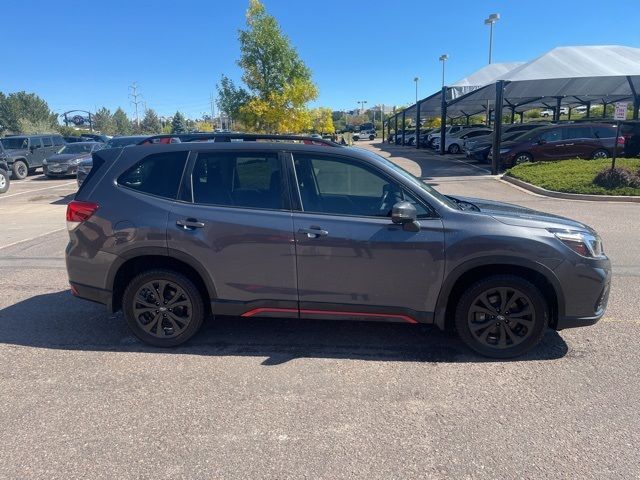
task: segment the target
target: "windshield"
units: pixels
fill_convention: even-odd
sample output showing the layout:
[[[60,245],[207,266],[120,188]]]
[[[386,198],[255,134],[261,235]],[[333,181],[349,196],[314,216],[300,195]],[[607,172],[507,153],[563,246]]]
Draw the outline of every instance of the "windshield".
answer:
[[[118,148],[137,144],[148,137],[143,136],[138,137],[116,137],[109,140],[106,144],[106,148]]]
[[[378,161],[383,163],[401,175],[406,180],[413,185],[418,187],[442,203],[454,209],[459,209],[458,205],[452,200],[425,183],[417,177],[412,174],[398,165],[383,157],[375,153],[361,149],[362,152]]]
[[[28,139],[24,137],[8,137],[10,138],[5,138],[0,141],[5,149],[24,149],[28,148]]]
[[[75,144],[70,144],[63,147],[58,153],[63,154],[73,154],[90,153],[95,144],[81,143],[73,143]]]

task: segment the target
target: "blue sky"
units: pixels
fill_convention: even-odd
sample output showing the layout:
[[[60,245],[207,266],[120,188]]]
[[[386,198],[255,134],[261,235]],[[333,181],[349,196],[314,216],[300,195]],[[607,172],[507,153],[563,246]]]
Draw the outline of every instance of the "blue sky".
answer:
[[[418,0],[319,1],[263,0],[269,12],[274,15],[311,70],[321,93],[315,104],[336,109],[356,109],[358,100],[367,100],[369,104],[409,104],[415,97],[413,77],[420,77],[419,89],[421,98],[440,88],[440,53],[451,55],[446,67],[446,79],[454,82],[488,63],[488,27],[482,22],[491,12],[502,14],[494,29],[493,62],[526,61],[558,45],[619,44],[640,47],[640,2],[636,0],[597,1],[593,0],[518,1],[464,0],[441,2]],[[243,28],[247,0],[169,1],[116,0],[107,2],[27,0],[3,2],[1,17],[3,45],[0,64],[0,92],[25,90],[37,93],[58,113],[74,108],[93,110],[103,105],[113,109],[120,105],[130,114],[134,111],[128,97],[128,85],[136,80],[147,106],[166,116],[179,110],[193,118],[209,111],[209,96],[223,73],[239,81],[237,29]]]

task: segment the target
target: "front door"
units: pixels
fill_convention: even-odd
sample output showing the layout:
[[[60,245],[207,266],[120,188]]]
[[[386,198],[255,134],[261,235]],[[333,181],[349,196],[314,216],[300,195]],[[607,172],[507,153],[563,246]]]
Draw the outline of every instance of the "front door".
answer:
[[[198,152],[192,162],[191,178],[185,184],[191,192],[173,208],[169,216],[167,235],[168,246],[173,255],[188,255],[206,270],[214,285],[215,293],[212,310],[215,314],[253,316],[298,316],[297,293],[295,265],[296,259],[288,192],[283,176],[282,161],[277,152],[223,152],[219,151]]]
[[[361,161],[329,154],[292,154],[301,208],[293,214],[297,253],[298,285],[301,316],[401,321],[412,322],[430,320],[443,275],[443,223],[423,204],[386,174]],[[393,204],[403,200],[412,201],[418,210],[421,227],[417,232],[406,231],[400,226],[391,223],[390,212]]]
[[[29,139],[29,150],[28,161],[30,169],[42,166],[42,162],[45,157],[45,150],[42,141],[41,137],[33,137]]]

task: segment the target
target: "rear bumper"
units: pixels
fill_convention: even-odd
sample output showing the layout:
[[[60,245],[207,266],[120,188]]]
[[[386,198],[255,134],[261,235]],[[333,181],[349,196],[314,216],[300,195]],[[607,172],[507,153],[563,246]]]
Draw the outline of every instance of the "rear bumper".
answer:
[[[73,295],[80,298],[105,305],[110,308],[112,300],[112,292],[94,287],[89,286],[70,281],[71,290]]]

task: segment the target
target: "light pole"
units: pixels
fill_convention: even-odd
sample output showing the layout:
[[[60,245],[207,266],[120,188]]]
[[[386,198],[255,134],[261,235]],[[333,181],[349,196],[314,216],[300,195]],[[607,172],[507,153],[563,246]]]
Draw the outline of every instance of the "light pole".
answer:
[[[414,77],[415,87],[415,102],[417,105],[418,99],[418,83],[420,79],[421,78],[417,77],[418,76]]]
[[[444,87],[445,83],[445,62],[449,59],[449,55],[447,54],[442,54],[439,58],[439,59],[442,63],[442,85],[440,86]]]
[[[490,14],[488,18],[484,20],[485,25],[489,25],[490,26],[489,49],[489,62],[487,63],[491,64],[492,62],[492,42],[493,26],[500,18],[500,14],[496,13],[492,13],[494,14]]]
[[[363,100],[356,102],[359,103],[361,107],[360,110],[359,114],[363,114],[364,112],[364,106],[367,102],[366,100]]]

